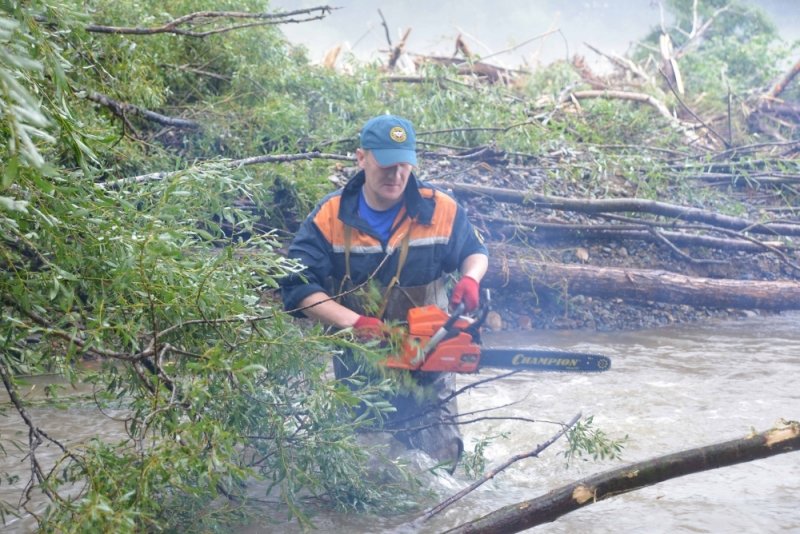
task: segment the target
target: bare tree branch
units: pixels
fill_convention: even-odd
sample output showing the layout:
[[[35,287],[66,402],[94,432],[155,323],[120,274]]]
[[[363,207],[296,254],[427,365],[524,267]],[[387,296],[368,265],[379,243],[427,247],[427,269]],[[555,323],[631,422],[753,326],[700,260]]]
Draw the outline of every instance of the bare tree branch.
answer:
[[[693,47],[697,45],[716,18],[726,11],[730,8],[730,4],[724,6],[715,11],[706,21],[701,24],[697,9],[697,0],[693,4],[693,25],[686,42],[674,53],[673,58],[678,59],[687,53]]]
[[[629,59],[613,54],[609,54],[602,51],[589,44],[584,42],[584,45],[599,55],[605,57],[614,64],[626,71],[628,71],[647,82],[653,82],[652,78],[646,71]]]
[[[648,231],[662,243],[664,244],[677,255],[681,258],[693,264],[723,264],[727,263],[726,261],[709,259],[709,260],[696,259],[685,253],[672,243],[671,241],[655,228],[650,227]]]
[[[648,104],[654,108],[664,117],[674,124],[679,122],[669,110],[666,105],[649,94],[643,93],[614,90],[585,90],[583,91],[575,91],[571,93],[576,99],[601,98],[609,98],[634,101]]]
[[[36,450],[43,442],[43,438],[55,444],[67,456],[80,463],[80,460],[61,443],[36,426],[34,422],[25,409],[14,384],[11,372],[4,362],[0,360],[0,378],[12,403],[28,429],[28,457],[30,464],[31,476],[23,492],[25,500],[19,504],[24,508],[31,497],[31,492],[34,487],[39,487],[52,501],[64,502],[60,495],[55,491],[51,489],[47,481],[50,475],[45,473],[36,455]]]
[[[250,27],[294,23],[302,23],[322,19],[332,12],[334,8],[327,5],[281,13],[259,13],[216,11],[204,11],[191,13],[174,19],[160,26],[146,28],[140,27],[122,27],[91,24],[86,27],[87,31],[96,33],[140,35],[151,35],[165,33],[195,37],[205,37],[211,35]],[[203,31],[198,31],[184,28],[195,28],[215,21],[228,19],[242,19],[256,21],[242,24],[235,24]],[[293,18],[300,16],[306,18]]]
[[[388,26],[388,25],[382,12],[379,8],[378,13],[381,19],[383,28],[384,28],[385,35],[389,48],[393,48],[390,32]]]
[[[500,240],[509,239],[515,235],[522,234],[526,239],[547,238],[554,236],[560,237],[626,239],[651,241],[655,239],[649,228],[664,228],[692,230],[704,232],[717,232],[731,235],[731,239],[691,233],[659,230],[661,234],[675,244],[693,247],[704,247],[725,250],[739,250],[749,252],[770,251],[780,255],[780,249],[795,250],[796,246],[778,242],[766,243],[737,232],[700,225],[683,225],[670,222],[660,222],[606,214],[598,214],[604,219],[623,221],[628,224],[601,224],[555,223],[543,220],[532,219],[521,220],[499,217],[480,217],[487,225],[486,231]]]
[[[537,456],[567,432],[572,427],[578,422],[581,417],[581,413],[577,413],[570,421],[563,425],[559,431],[546,441],[528,452],[519,454],[512,457],[490,471],[472,484],[446,499],[437,505],[426,511],[422,517],[422,521],[426,521],[496,476],[511,465],[521,460]]]
[[[529,207],[570,210],[586,213],[630,212],[635,211],[659,215],[677,220],[701,222],[717,227],[741,231],[746,230],[758,234],[800,236],[800,224],[793,224],[750,221],[746,219],[721,214],[697,208],[685,207],[653,200],[634,198],[619,198],[592,200],[584,200],[535,194],[517,190],[444,182],[436,182],[441,186],[462,194],[491,197],[498,201],[525,205]]]
[[[659,72],[680,104],[697,122],[701,124],[717,138],[721,141],[726,149],[730,148],[729,142],[708,124],[704,121],[692,110],[687,106],[681,98],[679,93],[673,85],[672,81],[670,79],[662,69],[659,69]]]
[[[117,101],[105,95],[92,91],[85,96],[90,100],[98,103],[110,109],[113,113],[127,122],[127,114],[134,114],[142,117],[148,120],[164,125],[182,128],[200,128],[200,123],[191,120],[171,117],[155,112],[148,110],[132,104]]]
[[[647,460],[586,478],[563,486],[537,498],[507,506],[448,531],[451,534],[486,534],[500,532],[506,533],[517,532],[552,521],[568,513],[615,496],[685,475],[738,464],[798,450],[800,446],[800,422],[788,421],[773,429],[743,438],[708,446],[696,448]]]

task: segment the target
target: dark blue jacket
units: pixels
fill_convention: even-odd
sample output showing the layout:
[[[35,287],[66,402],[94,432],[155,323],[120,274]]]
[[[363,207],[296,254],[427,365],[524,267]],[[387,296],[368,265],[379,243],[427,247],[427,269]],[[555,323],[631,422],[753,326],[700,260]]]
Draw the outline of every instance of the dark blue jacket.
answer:
[[[329,292],[329,279],[338,287],[345,274],[345,225],[351,226],[350,271],[353,283],[360,284],[374,273],[380,286],[387,286],[396,273],[404,234],[410,231],[408,254],[399,282],[400,287],[425,285],[439,278],[444,274],[456,271],[467,256],[477,253],[488,254],[481,236],[468,220],[465,211],[451,196],[439,189],[420,181],[412,174],[409,179],[404,195],[404,206],[398,214],[392,233],[386,243],[381,243],[377,235],[358,214],[358,200],[365,178],[362,170],[341,189],[326,196],[306,218],[289,248],[289,257],[300,260],[306,267],[302,272],[285,277],[281,282],[284,305],[287,310],[295,310],[306,296],[319,291]]]

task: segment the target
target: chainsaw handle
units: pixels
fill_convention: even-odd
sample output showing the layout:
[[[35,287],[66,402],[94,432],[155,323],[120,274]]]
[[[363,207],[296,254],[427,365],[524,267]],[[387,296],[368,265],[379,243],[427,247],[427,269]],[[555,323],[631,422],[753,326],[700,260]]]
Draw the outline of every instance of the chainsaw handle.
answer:
[[[452,314],[448,319],[443,326],[438,329],[423,348],[421,352],[421,357],[423,361],[447,335],[453,327],[455,323],[465,308],[465,304],[463,302],[458,304]],[[415,361],[414,363],[419,363]]]
[[[423,352],[427,356],[451,331],[454,325],[465,309],[465,305],[462,301],[456,307],[449,318],[445,323],[430,339]],[[491,295],[488,289],[484,289],[480,307],[478,315],[472,323],[464,331],[469,333],[473,338],[477,340],[479,336],[479,329],[485,321],[488,315],[490,308]]]
[[[444,330],[449,333],[455,323],[464,311],[465,309],[465,304],[461,301],[456,307],[447,321],[440,330]]]
[[[480,333],[480,327],[484,324],[490,310],[491,296],[489,289],[483,289],[482,292],[481,305],[477,315],[472,323],[464,331],[471,335],[476,342],[479,343]]]

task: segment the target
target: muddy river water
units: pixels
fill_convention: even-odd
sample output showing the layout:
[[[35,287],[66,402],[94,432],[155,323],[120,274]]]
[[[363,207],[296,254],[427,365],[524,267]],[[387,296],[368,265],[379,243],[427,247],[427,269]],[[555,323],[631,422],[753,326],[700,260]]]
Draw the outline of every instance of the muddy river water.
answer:
[[[744,437],[752,430],[767,430],[779,419],[800,420],[800,313],[793,312],[774,317],[755,317],[626,333],[521,332],[484,335],[486,346],[541,346],[605,354],[613,359],[612,370],[598,374],[540,373],[514,376],[473,389],[459,401],[462,412],[507,404],[495,414],[565,422],[578,412],[594,416],[594,425],[613,438],[629,437],[621,460],[579,461],[566,467],[559,442],[538,457],[518,462],[422,526],[408,526],[409,517],[398,516],[382,518],[322,513],[315,516],[316,533],[440,532],[508,504],[536,497],[577,479],[664,454]],[[800,533],[800,451],[686,476],[593,504],[534,530],[545,533],[628,533]],[[546,423],[529,424],[515,420],[484,420],[463,428],[467,449],[478,436],[506,434],[494,440],[486,450],[488,468],[530,449],[552,436],[558,428]],[[31,412],[39,426],[61,436],[107,435],[115,430],[104,418],[79,409],[33,408]],[[428,479],[429,486],[444,498],[472,482],[461,473]],[[239,532],[304,532],[297,525],[257,523],[240,528]],[[12,411],[0,417],[0,434],[4,439],[22,426]],[[9,449],[9,457],[1,459],[3,470],[26,472],[19,456]],[[33,527],[29,519],[7,523],[5,532],[27,532]],[[492,375],[488,371],[460,379],[461,385]],[[0,498],[10,498],[10,488],[0,485]]]

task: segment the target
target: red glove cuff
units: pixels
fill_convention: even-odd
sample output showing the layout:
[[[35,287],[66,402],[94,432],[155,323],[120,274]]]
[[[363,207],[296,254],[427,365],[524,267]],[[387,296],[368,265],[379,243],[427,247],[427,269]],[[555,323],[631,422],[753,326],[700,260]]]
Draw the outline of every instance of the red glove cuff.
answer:
[[[469,312],[477,308],[479,303],[479,282],[470,276],[464,275],[459,281],[454,288],[450,300],[450,305],[454,307],[463,302],[464,303],[465,311]]]
[[[380,331],[383,327],[383,322],[379,319],[375,317],[360,315],[356,321],[353,325],[354,330],[373,331]]]
[[[375,317],[360,315],[353,326],[357,337],[363,341],[368,341],[374,339],[379,339],[383,337],[385,328],[384,323],[379,319]]]

